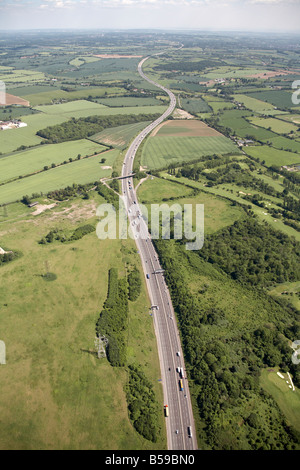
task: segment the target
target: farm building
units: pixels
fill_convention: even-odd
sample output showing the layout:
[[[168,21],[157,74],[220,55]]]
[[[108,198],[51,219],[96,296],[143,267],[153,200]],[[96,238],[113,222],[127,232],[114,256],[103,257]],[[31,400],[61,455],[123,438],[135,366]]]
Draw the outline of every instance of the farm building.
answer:
[[[14,129],[18,128],[27,127],[27,124],[23,122],[14,120],[10,121],[0,121],[0,130],[5,130]]]

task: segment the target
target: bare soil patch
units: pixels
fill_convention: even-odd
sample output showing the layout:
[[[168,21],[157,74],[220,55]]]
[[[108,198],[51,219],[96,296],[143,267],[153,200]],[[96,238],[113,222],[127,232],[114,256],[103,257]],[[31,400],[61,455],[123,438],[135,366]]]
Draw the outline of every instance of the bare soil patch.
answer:
[[[192,136],[196,137],[207,136],[214,136],[212,137],[222,136],[222,134],[207,125],[203,122],[198,120],[188,120],[186,121],[168,121],[164,123],[163,127],[164,127],[163,131],[161,135],[165,136],[188,137]],[[160,135],[160,132],[159,132],[162,126],[160,126],[156,129],[156,134]]]
[[[20,105],[29,107],[30,105],[29,101],[23,99],[17,96],[16,96],[9,94],[6,93],[6,103],[1,103],[0,101],[0,105],[5,106],[16,105]]]
[[[45,210],[50,209],[56,206],[58,204],[54,203],[53,204],[49,204],[45,205],[40,204],[35,207],[35,211],[31,213],[34,216],[38,215],[45,211]]]
[[[270,71],[268,72],[255,74],[249,75],[247,77],[263,79],[273,78],[273,77],[291,74],[295,74],[295,71],[279,70],[275,71]]]
[[[194,119],[194,116],[189,113],[188,112],[178,108],[176,108],[173,114],[174,119]]]

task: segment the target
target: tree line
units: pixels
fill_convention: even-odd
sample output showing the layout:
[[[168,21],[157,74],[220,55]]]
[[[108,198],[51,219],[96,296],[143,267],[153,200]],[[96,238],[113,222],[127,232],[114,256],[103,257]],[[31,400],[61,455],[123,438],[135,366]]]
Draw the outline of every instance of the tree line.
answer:
[[[92,116],[84,118],[71,118],[70,120],[58,125],[50,126],[37,132],[37,135],[45,139],[50,143],[59,143],[67,141],[78,140],[87,138],[105,129],[123,125],[146,121],[151,121],[156,119],[161,115],[157,114],[130,114],[128,115],[98,116]]]

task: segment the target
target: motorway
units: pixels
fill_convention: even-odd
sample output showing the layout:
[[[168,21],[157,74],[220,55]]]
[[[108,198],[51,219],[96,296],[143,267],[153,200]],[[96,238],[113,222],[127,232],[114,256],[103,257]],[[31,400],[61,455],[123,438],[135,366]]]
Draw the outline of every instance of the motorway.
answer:
[[[148,78],[143,72],[142,67],[144,63],[149,57],[145,57],[138,65],[138,70],[141,77],[167,93],[170,99],[170,105],[161,117],[149,125],[134,139],[125,155],[122,171],[122,193],[132,231],[142,263],[152,308],[155,332],[157,341],[164,398],[164,405],[168,405],[169,416],[165,418],[167,433],[168,450],[197,450],[196,434],[189,390],[180,338],[175,315],[170,295],[158,257],[149,233],[147,224],[143,218],[134,187],[131,175],[133,171],[133,163],[138,147],[151,132],[172,113],[176,105],[176,98],[171,91]],[[179,381],[182,377],[183,390],[180,390]],[[183,378],[179,373],[177,368],[181,368],[183,372]]]

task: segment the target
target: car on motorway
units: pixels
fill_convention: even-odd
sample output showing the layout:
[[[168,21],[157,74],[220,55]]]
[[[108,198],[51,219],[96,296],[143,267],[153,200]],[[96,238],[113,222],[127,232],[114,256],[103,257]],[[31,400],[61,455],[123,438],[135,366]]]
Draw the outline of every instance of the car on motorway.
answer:
[[[180,352],[178,350],[177,355],[178,356],[180,357]]]
[[[148,273],[146,275],[147,280],[148,279],[150,278],[150,277]]]

